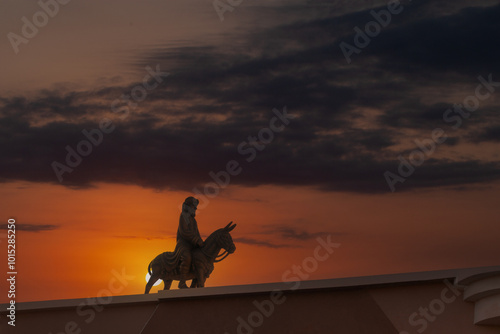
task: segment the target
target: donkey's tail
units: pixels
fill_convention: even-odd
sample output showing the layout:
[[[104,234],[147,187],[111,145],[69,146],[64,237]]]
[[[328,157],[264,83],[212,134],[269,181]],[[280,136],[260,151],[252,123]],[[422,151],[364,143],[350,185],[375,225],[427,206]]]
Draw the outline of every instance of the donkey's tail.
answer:
[[[154,261],[151,261],[148,266],[148,272],[151,277],[152,274],[151,270],[152,264],[152,262]]]

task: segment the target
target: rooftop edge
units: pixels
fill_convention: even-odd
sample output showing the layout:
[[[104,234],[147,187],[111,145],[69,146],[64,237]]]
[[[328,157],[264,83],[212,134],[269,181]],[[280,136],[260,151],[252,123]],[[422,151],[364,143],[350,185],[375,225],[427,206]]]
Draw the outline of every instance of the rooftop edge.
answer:
[[[483,273],[500,272],[500,265],[498,266],[454,269],[419,272],[364,276],[302,281],[297,281],[270,283],[239,285],[208,287],[197,289],[167,290],[156,292],[158,293],[130,295],[113,296],[110,302],[105,304],[115,306],[127,304],[152,303],[157,303],[161,300],[183,298],[204,298],[216,296],[269,293],[276,290],[283,291],[302,291],[326,289],[336,289],[411,283],[448,279],[455,279],[471,275],[468,273],[474,273],[474,276]],[[97,297],[86,298],[40,301],[16,303],[16,311],[22,311],[74,308],[82,304],[89,305],[99,304]],[[7,313],[8,303],[0,304],[0,314]]]

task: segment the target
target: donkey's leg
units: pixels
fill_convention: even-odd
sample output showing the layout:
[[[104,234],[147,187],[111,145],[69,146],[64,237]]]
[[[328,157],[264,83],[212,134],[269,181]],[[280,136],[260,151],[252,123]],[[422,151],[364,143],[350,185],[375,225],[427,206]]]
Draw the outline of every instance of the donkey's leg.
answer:
[[[148,294],[150,290],[151,289],[158,279],[160,279],[160,275],[158,274],[153,273],[153,274],[150,278],[146,285],[145,292],[145,294]]]
[[[205,272],[204,270],[200,268],[201,269],[196,269],[196,278],[195,278],[197,282],[197,287],[199,288],[204,287],[205,283]]]
[[[173,280],[171,279],[168,279],[164,280],[164,289],[162,290],[169,290],[171,286]]]
[[[194,288],[198,287],[197,280],[196,276],[195,278],[193,278],[191,283],[190,288]]]

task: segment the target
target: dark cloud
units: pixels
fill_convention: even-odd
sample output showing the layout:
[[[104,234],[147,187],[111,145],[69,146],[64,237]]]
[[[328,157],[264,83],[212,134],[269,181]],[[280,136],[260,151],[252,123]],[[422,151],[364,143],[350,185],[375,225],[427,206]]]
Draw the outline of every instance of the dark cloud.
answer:
[[[344,233],[338,232],[309,232],[304,230],[289,226],[285,225],[279,225],[275,226],[270,226],[266,227],[261,231],[255,234],[267,235],[271,235],[280,239],[285,239],[297,241],[305,241],[328,235],[335,235],[337,236],[344,235]],[[305,221],[300,221],[299,224],[305,224]]]
[[[116,130],[103,136],[102,140],[73,172],[64,174],[63,185],[70,187],[89,187],[99,182],[131,184],[160,189],[193,190],[213,181],[208,172],[224,170],[228,161],[237,160],[242,168],[242,173],[231,178],[230,183],[248,186],[267,184],[315,186],[326,191],[346,191],[370,193],[385,192],[389,190],[383,175],[386,170],[396,172],[398,165],[397,155],[410,152],[401,144],[412,140],[409,136],[428,136],[435,127],[451,127],[443,121],[443,112],[452,105],[449,101],[440,101],[438,92],[454,93],[449,86],[472,87],[478,76],[499,73],[500,46],[490,42],[499,38],[498,2],[477,1],[474,6],[459,0],[454,7],[442,1],[420,1],[410,4],[348,65],[339,48],[340,41],[352,42],[354,25],[362,26],[372,18],[368,1],[358,11],[350,7],[341,12],[329,7],[313,16],[238,36],[221,44],[154,49],[139,57],[133,65],[143,71],[146,65],[159,64],[161,69],[173,73],[124,119],[111,112],[111,103],[139,83],[75,92],[53,90],[40,92],[39,96],[0,98],[0,175],[3,181],[16,180],[59,183],[50,164],[54,161],[64,163],[67,145],[74,149],[85,138],[81,130],[93,130],[105,116],[112,120]],[[423,187],[460,186],[494,181],[500,178],[499,163],[472,158],[467,161],[440,160],[436,155],[419,168],[400,190],[409,190]],[[492,99],[487,107],[466,120],[445,144],[459,150],[461,142],[498,141],[498,129],[492,126],[498,118],[497,107]],[[250,163],[246,161],[250,154],[238,154],[238,146],[268,126],[275,107],[281,110],[285,105],[295,117]],[[432,92],[438,101],[428,102],[422,91]],[[377,11],[386,6],[380,2]]]
[[[464,8],[455,14],[436,17],[430,17],[416,18],[412,12],[413,6],[424,8],[429,6],[430,1],[424,1],[420,3],[414,2],[404,10],[401,15],[394,17],[394,22],[397,26],[380,34],[361,56],[370,57],[376,57],[379,61],[378,66],[390,72],[406,73],[416,80],[428,80],[428,74],[434,79],[441,75],[441,80],[446,82],[451,74],[455,73],[474,77],[480,74],[495,73],[500,73],[500,67],[496,60],[500,55],[500,46],[492,45],[491,41],[500,39],[500,22],[494,18],[500,14],[500,6],[495,6],[484,8],[472,6]]]
[[[496,125],[494,126],[489,126],[483,129],[472,135],[472,140],[476,142],[499,142],[500,140],[500,125]]]
[[[302,246],[301,242],[310,240],[329,235],[343,235],[343,233],[317,232],[310,232],[292,227],[283,225],[271,226],[265,228],[259,232],[255,232],[255,234],[266,235],[274,238],[277,241],[271,242],[266,240],[250,238],[247,237],[235,238],[234,241],[246,244],[271,248],[301,247]],[[282,243],[283,240],[287,240],[292,243]]]
[[[19,231],[34,232],[39,232],[55,230],[60,228],[60,226],[58,225],[44,224],[32,224],[20,223],[16,223],[15,225],[15,229]],[[0,229],[7,230],[7,225],[2,224],[4,225],[0,225]]]
[[[443,124],[443,115],[447,109],[452,108],[452,104],[440,103],[428,106],[421,103],[417,100],[410,100],[397,105],[394,107],[389,109],[382,115],[378,118],[382,125],[398,128],[414,128],[419,127],[424,129],[428,129],[434,126]]]
[[[175,236],[165,237],[161,237],[153,236],[155,237],[145,236],[129,236],[125,235],[127,236],[114,236],[114,238],[125,239],[132,239],[149,240],[147,241],[154,240],[162,240],[175,239]]]
[[[233,238],[234,243],[241,243],[249,245],[278,249],[276,248],[286,248],[297,247],[292,245],[275,243],[263,240],[258,240],[250,238],[245,237],[242,237],[238,238]]]

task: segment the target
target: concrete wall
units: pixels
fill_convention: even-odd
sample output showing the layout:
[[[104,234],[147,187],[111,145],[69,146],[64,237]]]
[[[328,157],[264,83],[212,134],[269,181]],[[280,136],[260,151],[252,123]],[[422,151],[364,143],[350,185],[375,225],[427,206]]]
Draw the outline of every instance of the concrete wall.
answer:
[[[493,278],[500,276],[500,267],[490,267],[478,272],[458,271],[446,271],[312,281],[221,287],[210,287],[201,289],[162,291],[148,295],[117,296],[109,300],[84,299],[25,303],[19,303],[16,312],[16,327],[8,326],[4,320],[0,325],[0,333],[39,333],[43,334],[112,333],[128,334],[179,333],[229,333],[322,333],[371,334],[376,333],[391,334],[436,333],[487,334],[500,333],[500,328],[494,321],[487,326],[475,324],[476,305],[474,300],[464,302],[464,296],[474,295],[473,291],[480,291],[480,300],[497,296],[496,285],[491,283]],[[468,291],[468,285],[457,288],[453,282],[471,284],[485,279],[487,283]],[[4,319],[6,315],[4,303],[0,310]],[[484,293],[490,286],[492,293]]]

